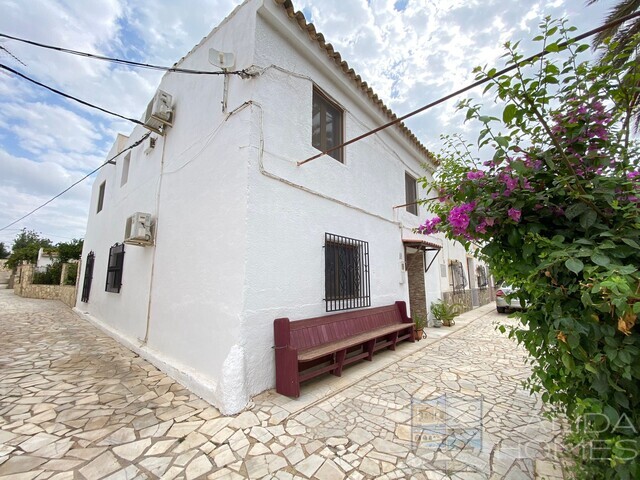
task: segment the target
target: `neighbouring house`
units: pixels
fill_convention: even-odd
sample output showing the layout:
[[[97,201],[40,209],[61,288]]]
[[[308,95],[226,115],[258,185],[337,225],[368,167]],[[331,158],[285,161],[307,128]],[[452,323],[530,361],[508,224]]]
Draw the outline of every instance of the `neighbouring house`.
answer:
[[[41,270],[46,269],[46,267],[54,264],[58,259],[58,254],[57,250],[48,248],[40,247],[36,263],[36,268]]]
[[[186,386],[227,413],[240,412],[252,396],[274,386],[273,319],[280,317],[299,319],[342,310],[390,304],[405,299],[412,314],[426,315],[429,303],[450,287],[441,273],[443,254],[430,266],[431,259],[443,246],[443,240],[412,233],[428,213],[413,201],[424,196],[415,179],[431,175],[437,165],[433,156],[402,123],[301,166],[301,161],[396,118],[369,87],[288,0],[247,0],[175,65],[184,69],[219,71],[214,65],[243,74],[193,75],[171,72],[165,75],[142,120],[155,132],[147,138],[148,129],[136,127],[128,137],[119,134],[107,158],[120,154],[98,174],[94,184],[83,255],[77,310]]]

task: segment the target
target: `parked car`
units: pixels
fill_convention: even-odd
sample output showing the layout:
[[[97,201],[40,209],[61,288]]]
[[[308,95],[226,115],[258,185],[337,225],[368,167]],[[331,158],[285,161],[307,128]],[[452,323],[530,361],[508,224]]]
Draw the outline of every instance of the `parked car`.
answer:
[[[508,310],[519,310],[523,309],[519,298],[513,294],[518,293],[514,288],[508,285],[500,284],[496,292],[496,308],[499,313],[504,313]]]

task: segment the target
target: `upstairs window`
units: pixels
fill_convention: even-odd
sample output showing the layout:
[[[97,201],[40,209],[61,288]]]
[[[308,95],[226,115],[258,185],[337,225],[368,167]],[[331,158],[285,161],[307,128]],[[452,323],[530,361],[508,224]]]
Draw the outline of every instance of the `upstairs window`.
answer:
[[[418,215],[418,207],[417,203],[418,198],[417,193],[417,180],[412,176],[408,173],[405,173],[405,198],[406,210],[414,215]]]
[[[343,112],[337,105],[315,88],[313,94],[312,127],[312,145],[319,150],[325,151],[343,143]],[[341,148],[328,153],[330,156],[343,163],[343,149]]]
[[[106,185],[106,181],[100,185],[98,198],[97,209],[96,213],[99,213],[103,208],[105,192]]]
[[[370,306],[370,287],[368,242],[326,233],[325,238],[325,296],[327,312],[366,307]]]
[[[116,244],[110,248],[105,291],[115,293],[120,293],[122,283],[122,279],[124,255],[124,244]]]
[[[131,157],[131,152],[128,152],[124,158],[122,168],[121,183],[121,187],[125,185],[127,183],[128,179],[130,165]]]

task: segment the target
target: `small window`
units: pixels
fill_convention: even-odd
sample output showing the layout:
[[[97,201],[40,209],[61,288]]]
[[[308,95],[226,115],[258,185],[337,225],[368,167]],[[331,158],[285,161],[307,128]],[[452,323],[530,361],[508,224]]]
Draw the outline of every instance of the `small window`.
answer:
[[[116,244],[110,248],[105,292],[120,293],[122,278],[124,254],[124,244]]]
[[[329,100],[325,95],[314,89],[313,94],[312,129],[312,146],[322,151],[326,151],[334,147],[343,143],[343,111],[334,103]],[[342,163],[343,157],[342,147],[329,153],[330,156]]]
[[[103,208],[105,192],[106,185],[106,181],[100,185],[99,192],[98,200],[97,209],[96,213],[99,213]]]
[[[93,276],[93,272],[95,259],[95,255],[92,250],[87,256],[86,262],[85,271],[81,301],[88,304],[91,287]]]
[[[121,182],[121,187],[125,185],[126,184],[128,180],[129,170],[131,158],[131,152],[128,152],[124,158],[122,169]]]
[[[326,312],[366,307],[370,306],[370,287],[368,242],[326,233],[325,238],[325,296]]]
[[[467,280],[465,275],[464,268],[461,262],[456,260],[452,260],[449,265],[451,272],[451,279],[450,284],[454,292],[460,292],[464,291],[467,285]]]
[[[476,270],[477,276],[477,283],[479,288],[486,288],[488,284],[487,275],[486,269],[485,266],[479,265]]]
[[[406,206],[406,210],[414,215],[418,215],[418,207],[417,202],[418,198],[417,193],[417,180],[412,176],[408,173],[405,173],[405,190],[406,196],[405,200]]]

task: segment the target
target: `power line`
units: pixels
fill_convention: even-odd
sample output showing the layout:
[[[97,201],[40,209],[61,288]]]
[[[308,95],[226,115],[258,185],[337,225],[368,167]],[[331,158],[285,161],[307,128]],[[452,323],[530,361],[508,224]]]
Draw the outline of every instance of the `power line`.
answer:
[[[75,55],[103,61],[149,69],[163,71],[179,73],[203,75],[215,75],[234,74],[242,76],[248,74],[244,70],[236,71],[207,71],[187,69],[173,67],[169,67],[109,57],[64,48],[40,43],[33,41],[0,33],[0,37],[6,38],[38,47]]]
[[[144,127],[144,123],[136,119],[130,118],[108,110],[85,101],[48,86],[29,77],[5,65],[0,64],[0,68],[8,71],[32,83],[64,97],[72,100],[89,107],[128,121]]]
[[[0,50],[1,50],[5,52],[15,60],[21,64],[26,67],[27,65],[23,62],[16,56],[10,51],[5,47],[0,45]]]
[[[459,95],[485,83],[497,77],[520,67],[527,63],[543,57],[552,52],[546,49],[542,51],[501,70],[497,71],[490,76],[484,78],[428,104],[392,121],[382,125],[372,130],[304,160],[297,162],[297,166],[300,166],[365,138],[391,126]],[[559,44],[557,47],[561,49],[569,45],[617,25],[640,16],[640,12],[636,12],[591,30]]]
[[[113,160],[123,153],[134,148],[142,143],[147,138],[152,134],[148,132],[130,146],[124,149],[106,161],[98,167],[68,187],[64,190],[47,201],[23,216],[22,217],[0,229],[0,231],[5,230],[31,215],[55,200],[86,179],[107,165],[113,162]]]

